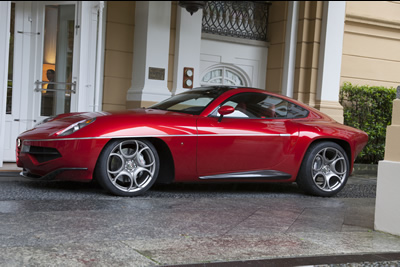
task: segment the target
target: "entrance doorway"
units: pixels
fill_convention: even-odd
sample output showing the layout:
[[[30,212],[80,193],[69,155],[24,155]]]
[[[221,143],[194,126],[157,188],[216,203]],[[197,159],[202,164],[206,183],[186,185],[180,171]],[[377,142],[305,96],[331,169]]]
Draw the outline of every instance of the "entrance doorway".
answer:
[[[18,1],[11,4],[10,38],[9,61],[7,91],[4,147],[3,161],[8,162],[15,162],[15,140],[20,133],[32,127],[42,119],[62,113],[77,111],[76,86],[78,74],[76,68],[78,62],[76,58],[79,53],[78,43],[80,36],[76,21],[79,5],[75,2],[64,1],[38,2]]]

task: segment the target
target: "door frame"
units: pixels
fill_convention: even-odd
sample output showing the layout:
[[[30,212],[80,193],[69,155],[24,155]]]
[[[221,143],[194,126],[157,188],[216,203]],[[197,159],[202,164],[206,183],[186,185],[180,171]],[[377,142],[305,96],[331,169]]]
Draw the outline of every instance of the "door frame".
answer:
[[[0,36],[6,36],[0,40],[0,168],[3,164],[5,131],[6,111],[7,87],[9,47],[10,29],[11,3],[11,1],[2,1],[0,4]]]
[[[37,22],[36,28],[37,32],[44,33],[45,25],[45,6],[50,5],[75,5],[74,28],[73,60],[72,67],[72,78],[71,82],[77,82],[78,70],[79,43],[80,30],[77,26],[79,22],[78,19],[80,12],[79,10],[81,6],[78,1],[39,1],[34,3],[32,9],[36,14]],[[43,62],[44,44],[44,34],[40,34],[40,38],[33,46],[35,59],[32,61],[34,73],[33,84],[34,88],[36,88],[35,81],[42,81]],[[41,116],[41,106],[42,96],[41,91],[37,91],[33,90],[33,119],[34,123],[36,123],[48,117],[46,116]],[[79,96],[77,91],[76,94],[71,93],[71,112],[78,111],[77,106],[77,99]],[[56,96],[61,92],[54,92],[55,96],[53,100],[57,102],[58,100]]]
[[[33,22],[31,12],[31,7],[32,3],[25,1],[27,2],[15,1],[15,18],[14,41],[13,68],[12,110],[10,114],[5,115],[4,129],[5,131],[3,142],[4,145],[1,152],[3,153],[3,161],[12,161],[15,157],[15,137],[21,132],[33,126],[33,117],[29,116],[32,110],[32,101],[28,101],[33,98],[33,93],[30,89],[29,81],[32,79],[31,62],[31,43],[37,36],[34,32]],[[9,21],[11,18],[11,1],[10,3],[10,15],[8,19]],[[7,68],[7,75],[8,73],[8,66]]]

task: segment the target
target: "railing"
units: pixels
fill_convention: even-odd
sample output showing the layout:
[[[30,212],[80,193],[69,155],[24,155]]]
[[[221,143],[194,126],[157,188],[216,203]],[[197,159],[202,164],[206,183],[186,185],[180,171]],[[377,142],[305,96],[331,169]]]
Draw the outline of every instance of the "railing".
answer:
[[[220,35],[256,40],[267,41],[267,34],[268,14],[270,3],[269,1],[207,1],[203,11],[202,26],[202,32]]]

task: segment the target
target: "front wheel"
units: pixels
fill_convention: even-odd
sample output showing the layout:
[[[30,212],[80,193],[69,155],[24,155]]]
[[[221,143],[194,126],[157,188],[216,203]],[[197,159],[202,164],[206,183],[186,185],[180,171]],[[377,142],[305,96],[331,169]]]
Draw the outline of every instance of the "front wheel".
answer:
[[[135,196],[143,194],[145,192],[153,185],[157,178],[159,169],[159,158],[156,150],[152,144],[146,140],[141,140],[131,139],[129,140],[114,140],[108,143],[100,155],[96,169],[96,176],[100,184],[103,188],[116,195],[121,196]]]
[[[333,196],[342,190],[346,183],[349,175],[349,161],[347,155],[342,147],[333,142],[322,142],[311,145],[306,153],[301,166],[297,180],[298,186],[307,193],[314,195],[326,197]]]

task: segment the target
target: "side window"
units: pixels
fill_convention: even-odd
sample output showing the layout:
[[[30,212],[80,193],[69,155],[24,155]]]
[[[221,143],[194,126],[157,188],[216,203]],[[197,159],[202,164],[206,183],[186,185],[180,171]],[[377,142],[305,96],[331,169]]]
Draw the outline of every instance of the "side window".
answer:
[[[308,116],[309,111],[301,107],[290,102],[289,103],[287,111],[287,118],[304,118]]]
[[[269,119],[280,118],[298,118],[305,117],[309,114],[307,110],[295,104],[280,98],[266,94],[258,93],[243,93],[231,97],[222,104],[222,106],[231,106],[235,108],[234,112],[224,117],[239,118],[259,118],[263,119],[265,118]],[[211,116],[218,116],[218,112],[216,110]]]

